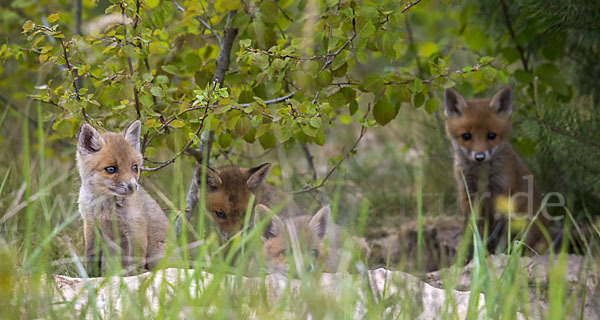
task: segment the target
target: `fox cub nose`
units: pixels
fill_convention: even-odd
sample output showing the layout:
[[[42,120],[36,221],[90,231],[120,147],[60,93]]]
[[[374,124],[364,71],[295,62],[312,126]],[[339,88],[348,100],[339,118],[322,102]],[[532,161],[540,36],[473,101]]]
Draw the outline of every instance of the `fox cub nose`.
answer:
[[[484,153],[480,152],[475,154],[475,160],[480,162],[481,161],[485,160],[485,156],[486,157]]]

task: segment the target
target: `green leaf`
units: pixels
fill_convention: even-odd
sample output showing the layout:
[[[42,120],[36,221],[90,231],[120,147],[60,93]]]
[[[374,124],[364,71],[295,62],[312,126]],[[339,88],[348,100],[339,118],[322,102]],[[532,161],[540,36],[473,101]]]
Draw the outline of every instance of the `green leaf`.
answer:
[[[438,100],[433,98],[431,98],[427,100],[425,104],[425,109],[428,114],[431,114],[435,112],[439,108],[440,104]]]
[[[418,93],[422,91],[424,86],[423,85],[422,80],[418,78],[417,78],[412,81],[412,82],[408,84],[408,89],[414,94]]]
[[[484,78],[489,81],[492,82],[494,81],[498,72],[497,69],[494,68],[489,66],[485,66],[487,67],[484,67],[482,71],[483,71]]]
[[[224,149],[228,148],[231,144],[232,143],[232,139],[231,135],[227,132],[224,132],[220,134],[218,140],[220,147]]]
[[[261,13],[265,21],[269,23],[276,23],[279,19],[279,10],[276,3],[272,1],[262,1],[259,7]]]
[[[432,42],[426,42],[419,48],[418,55],[422,57],[428,57],[433,54],[437,52],[438,52],[438,45]]]
[[[169,125],[174,128],[181,128],[185,126],[185,122],[181,120],[177,119],[174,119]]]
[[[268,131],[259,137],[259,141],[261,145],[264,149],[268,149],[274,147],[276,144],[276,138],[274,134],[272,132]]]
[[[367,21],[363,26],[361,30],[358,33],[358,37],[363,38],[367,38],[375,34],[375,28],[372,22],[371,21]]]
[[[160,75],[156,77],[158,85],[159,84],[165,84],[169,83],[169,78],[167,76],[163,75]]]
[[[323,71],[319,73],[317,78],[317,82],[320,87],[325,87],[331,84],[333,79],[331,72],[328,70],[323,70]]]
[[[350,115],[354,115],[357,111],[358,109],[358,105],[357,101],[352,101],[349,105],[349,111]]]
[[[145,4],[150,8],[154,8],[158,6],[160,2],[160,0],[144,0]]]
[[[383,80],[379,75],[374,73],[371,73],[366,75],[363,81],[360,86],[363,91],[369,91],[375,93],[377,93],[382,89],[383,85]]]
[[[413,103],[415,108],[419,108],[422,104],[423,105],[425,98],[424,94],[421,92],[413,96]]]
[[[471,28],[465,34],[465,41],[468,47],[472,50],[476,52],[480,50],[481,50],[484,45],[487,38],[485,34],[481,31],[479,29]]]
[[[143,106],[149,107],[153,105],[153,100],[150,95],[144,94],[146,95],[141,95],[140,94],[139,99]]]
[[[530,73],[525,71],[526,70],[519,69],[514,72],[514,76],[517,81],[524,84],[527,84],[532,82],[534,76]]]
[[[234,133],[238,136],[242,137],[250,130],[252,123],[251,125],[251,120],[245,117],[240,117],[237,122],[235,126]]]
[[[164,71],[174,75],[177,75],[178,72],[177,67],[176,67],[173,65],[166,65],[161,67]]]
[[[59,20],[60,17],[59,14],[55,13],[50,15],[49,15],[46,20],[49,24],[54,22],[58,20]]]
[[[162,88],[158,86],[153,86],[150,91],[151,91],[152,95],[156,96],[157,97],[162,97],[164,96],[164,92]]]
[[[392,105],[384,95],[377,102],[374,107],[373,111],[373,115],[376,121],[381,125],[385,125],[395,118],[398,112],[395,106]]]
[[[22,29],[23,27],[23,32],[29,32],[34,26],[34,25],[33,21],[29,20],[28,20],[23,24]]]

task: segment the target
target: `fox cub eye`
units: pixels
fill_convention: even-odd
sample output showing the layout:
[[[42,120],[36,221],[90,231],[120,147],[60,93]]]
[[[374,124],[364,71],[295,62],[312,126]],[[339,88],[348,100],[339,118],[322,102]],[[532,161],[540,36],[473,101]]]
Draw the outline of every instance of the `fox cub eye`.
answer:
[[[461,136],[463,140],[468,141],[471,139],[471,134],[469,133],[463,133]]]
[[[109,166],[103,169],[109,174],[113,174],[117,172],[118,171],[116,167],[114,166]]]
[[[318,258],[319,255],[318,250],[314,249],[310,251],[311,256],[315,257],[313,258]]]
[[[494,140],[496,137],[496,133],[493,133],[491,132],[487,134],[487,138],[490,140]]]
[[[226,213],[219,211],[215,211],[215,214],[217,218],[224,220],[226,220],[227,216]]]
[[[135,163],[133,166],[132,164],[132,169],[134,172],[138,172],[138,167]]]

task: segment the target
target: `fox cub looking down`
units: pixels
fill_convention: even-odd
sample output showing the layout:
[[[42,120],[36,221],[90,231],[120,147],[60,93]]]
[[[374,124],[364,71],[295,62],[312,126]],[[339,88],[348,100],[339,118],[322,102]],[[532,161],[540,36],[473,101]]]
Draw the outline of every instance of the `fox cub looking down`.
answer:
[[[330,215],[331,211],[329,206],[325,206],[312,216],[305,215],[284,219],[272,214],[269,208],[263,205],[257,205],[257,215],[261,220],[270,218],[262,234],[263,250],[267,273],[274,273],[287,274],[291,263],[295,269],[297,274],[301,275],[305,271],[310,271],[317,267],[326,272],[338,272],[339,266],[343,256],[347,253],[348,259],[354,250],[359,252],[366,262],[370,253],[368,245],[364,238],[353,236],[343,237],[341,228],[332,222]]]
[[[123,133],[100,133],[87,123],[80,128],[77,150],[77,163],[81,181],[78,203],[84,222],[85,253],[87,260],[87,271],[90,276],[97,276],[101,274],[101,262],[106,260],[106,255],[110,254],[114,257],[120,253],[123,268],[130,272],[144,268],[149,269],[154,268],[163,254],[168,219],[155,200],[145,192],[138,182],[143,161],[140,151],[140,121],[135,121],[126,128]],[[96,234],[97,229],[110,252],[103,253]]]
[[[266,177],[271,166],[269,162],[253,168],[247,168],[227,167],[215,170],[206,166],[206,189],[207,213],[214,221],[223,238],[227,239],[242,228],[252,193],[255,197],[254,204],[263,204],[274,207],[283,207],[280,213],[282,216],[291,217],[301,214],[301,211],[293,200],[288,195],[265,182]],[[196,183],[200,186],[202,175],[203,166],[198,166],[195,173]]]
[[[511,218],[511,229],[515,235],[521,234],[540,208],[541,202],[540,194],[530,172],[508,142],[511,125],[510,117],[513,110],[512,91],[509,86],[504,86],[490,99],[465,100],[455,89],[446,89],[444,96],[444,104],[447,132],[453,147],[455,156],[454,171],[460,193],[462,212],[467,219],[470,215],[469,195],[473,204],[480,203],[481,216],[477,223],[479,233],[483,238],[485,225],[487,225],[488,237],[487,244],[488,250],[493,251],[507,238],[508,228],[507,217]],[[533,225],[524,241],[531,247],[543,251],[545,244],[540,228],[549,225],[544,212],[539,213],[538,220]]]

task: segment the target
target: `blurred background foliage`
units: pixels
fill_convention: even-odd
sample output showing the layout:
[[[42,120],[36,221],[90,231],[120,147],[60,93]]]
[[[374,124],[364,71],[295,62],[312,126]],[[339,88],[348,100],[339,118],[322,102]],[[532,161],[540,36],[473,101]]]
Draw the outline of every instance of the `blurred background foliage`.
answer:
[[[19,0],[3,2],[0,12],[0,105],[0,178],[4,178],[0,196],[0,209],[12,215],[0,218],[4,240],[21,250],[36,243],[35,233],[23,242],[19,231],[38,228],[19,216],[46,213],[40,228],[47,231],[66,218],[53,212],[74,212],[78,180],[74,167],[75,134],[84,120],[107,130],[121,130],[134,119],[141,118],[146,172],[144,183],[151,193],[163,192],[158,198],[172,216],[183,207],[195,159],[186,155],[187,147],[197,148],[201,132],[214,131],[211,164],[249,166],[269,161],[275,164],[268,180],[286,190],[305,190],[320,185],[331,170],[336,169],[321,189],[297,194],[298,200],[307,211],[314,212],[320,202],[335,202],[338,220],[350,223],[362,208],[369,207],[369,228],[394,227],[417,215],[417,184],[424,188],[423,212],[429,215],[458,215],[451,154],[440,110],[442,89],[454,86],[468,98],[491,95],[501,84],[510,83],[515,89],[516,110],[511,141],[536,176],[541,191],[564,193],[569,209],[582,221],[597,214],[600,202],[600,156],[598,103],[600,98],[598,74],[600,4],[593,0],[506,1],[353,1],[336,0],[232,1],[100,0],[50,1]],[[72,241],[80,251],[79,224],[71,224],[52,247],[63,247]],[[65,250],[47,250],[54,260],[65,256]],[[56,197],[61,194],[66,209],[61,209]]]

